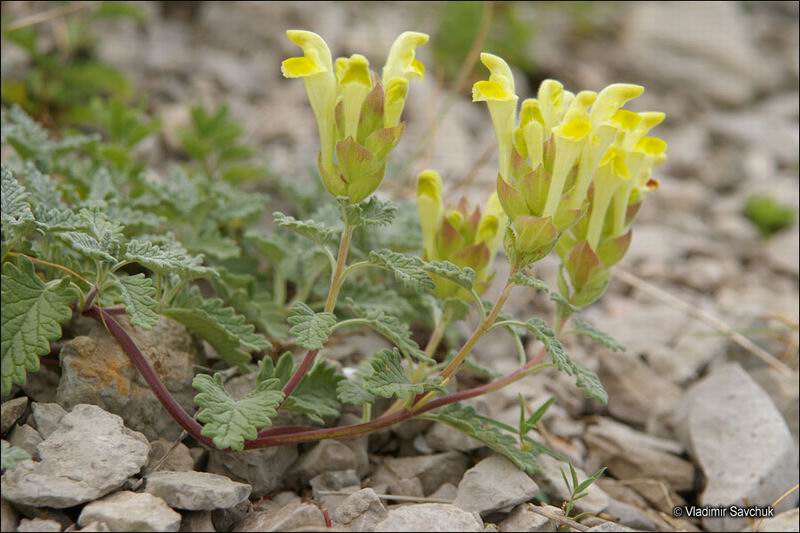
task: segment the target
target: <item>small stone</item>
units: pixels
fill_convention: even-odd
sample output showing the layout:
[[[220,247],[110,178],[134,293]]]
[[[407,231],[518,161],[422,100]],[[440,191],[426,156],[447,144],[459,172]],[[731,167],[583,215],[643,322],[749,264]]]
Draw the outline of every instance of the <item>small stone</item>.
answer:
[[[425,435],[427,443],[434,449],[438,451],[447,451],[454,450],[463,452],[467,452],[481,448],[484,446],[481,442],[452,427],[442,423],[435,423]]]
[[[446,500],[449,502],[453,502],[456,498],[458,493],[458,488],[451,483],[443,483],[438,489],[429,496],[431,498]]]
[[[568,500],[570,496],[568,489],[565,485],[562,476],[562,467],[567,471],[568,467],[557,460],[545,454],[542,454],[537,458],[543,471],[534,475],[534,479],[544,491],[553,501],[558,503]],[[578,512],[599,513],[606,509],[609,503],[608,495],[594,483],[587,490],[587,496],[576,501],[575,508]],[[575,468],[580,483],[588,477],[582,469],[575,467]]]
[[[760,532],[797,532],[800,528],[800,509],[796,508],[791,510],[781,513],[772,518],[767,518],[760,524],[759,528],[754,530]]]
[[[243,521],[233,530],[237,532],[257,531],[264,532],[287,531],[305,527],[314,528],[324,528],[326,524],[322,511],[315,505],[308,503],[297,502],[279,508],[253,512],[245,516]]]
[[[92,405],[78,405],[62,419],[57,430],[37,446],[41,462],[25,461],[2,478],[2,489],[4,497],[13,502],[39,507],[67,508],[97,499],[122,487],[129,477],[138,473],[147,460],[149,445],[143,435],[125,428],[121,418]]]
[[[458,493],[454,505],[470,511],[477,512],[483,516],[493,512],[506,510],[532,499],[539,489],[536,483],[525,473],[521,471],[512,463],[505,458],[497,455],[491,455],[466,472],[458,487]]]
[[[190,533],[213,533],[216,531],[212,519],[212,513],[209,511],[190,511],[182,513],[182,519],[179,531]]]
[[[244,501],[240,504],[228,509],[217,509],[211,512],[212,523],[217,531],[231,531],[234,527],[240,523],[251,509],[251,505],[250,501]]]
[[[779,373],[772,368],[764,367],[754,369],[749,372],[751,376],[771,398],[774,404],[783,415],[796,442],[798,441],[798,435],[800,428],[800,385],[794,375],[787,375]]]
[[[83,527],[78,531],[83,532],[94,532],[101,533],[110,532],[111,530],[107,525],[101,522],[93,522]]]
[[[441,504],[429,503],[427,504],[415,504],[391,507],[386,518],[377,524],[374,531],[379,532],[392,532],[396,531],[417,532],[481,532],[484,528],[483,523],[478,514],[469,512],[450,504]]]
[[[181,515],[170,508],[162,499],[147,493],[137,493],[126,491],[122,491],[90,503],[84,507],[78,519],[78,525],[82,527],[93,522],[103,522],[115,531],[146,531],[150,532],[167,531],[178,531],[181,523]]]
[[[32,417],[33,425],[38,431],[41,436],[45,439],[51,435],[57,428],[61,420],[67,413],[59,404],[53,403],[44,403],[34,402],[31,404],[32,410]]]
[[[606,418],[600,418],[598,424],[590,426],[585,435],[585,441],[593,458],[597,458],[597,463],[607,466],[610,473],[617,479],[630,479],[649,478],[663,481],[676,491],[688,491],[694,487],[694,465],[674,454],[683,452],[683,448],[679,443],[657,438],[634,430],[629,427]]]
[[[532,511],[530,504],[523,504],[516,507],[508,517],[500,523],[499,530],[502,532],[553,532],[557,531],[557,527],[555,523],[549,519]]]
[[[398,496],[419,497],[424,497],[424,492],[422,483],[418,477],[411,478],[405,478],[396,480],[388,486],[387,491],[389,494]]]
[[[26,451],[35,461],[39,456],[37,449],[37,447],[43,440],[39,433],[33,428],[27,424],[20,426],[16,426],[11,432],[9,436],[8,441],[11,445]]]
[[[18,532],[58,532],[62,531],[61,525],[57,521],[36,518],[32,519],[22,519],[17,529]]]
[[[19,518],[17,512],[11,505],[11,504],[4,499],[0,498],[0,529],[3,533],[15,531],[19,522]]]
[[[453,484],[458,484],[467,468],[467,457],[458,452],[453,451],[445,453],[415,457],[387,458],[383,464],[400,479],[418,477],[422,484],[425,494],[430,494],[444,483],[449,482]]]
[[[334,440],[323,440],[306,452],[302,454],[287,475],[292,478],[300,481],[300,483],[305,484],[318,475],[330,470],[356,470],[358,463],[355,454],[349,447],[342,443]]]
[[[369,438],[368,436],[358,438],[339,441],[352,450],[356,458],[357,464],[356,470],[361,480],[369,473],[370,465],[368,452]],[[348,413],[344,413],[341,417],[338,423],[339,426],[343,426],[357,424],[362,422],[361,418],[355,415]]]
[[[15,424],[25,411],[28,402],[28,398],[23,396],[3,402],[0,406],[0,435],[4,436],[9,429]]]
[[[194,460],[191,455],[188,447],[182,443],[178,443],[172,450],[174,443],[163,439],[158,439],[150,443],[151,447],[147,466],[145,470],[146,473],[153,472],[158,465],[158,471],[192,471],[194,468]],[[159,464],[168,452],[170,454],[165,461],[159,465]]]
[[[267,495],[281,489],[284,484],[284,475],[297,459],[298,455],[297,446],[293,445],[239,451],[226,451],[212,450],[209,455],[208,471],[251,485],[253,490],[252,497],[257,498]]]
[[[352,493],[361,489],[360,482],[356,470],[346,470],[344,471],[332,471],[321,474],[311,479],[309,483],[311,485],[313,498],[319,503],[321,507],[331,513],[337,508],[339,504],[347,498],[347,495],[341,494],[325,494],[330,491]],[[296,497],[295,493],[288,493]]]
[[[784,419],[769,397],[738,364],[729,364],[717,368],[708,376],[691,387],[676,417],[676,425],[690,452],[704,472],[707,484],[700,498],[701,505],[769,505],[798,482],[798,462],[797,447]],[[714,531],[734,531],[742,529],[747,524],[746,519],[728,517],[724,518],[703,518],[705,528]],[[784,505],[792,508],[797,500],[797,495],[786,499]]]
[[[376,525],[387,516],[386,508],[374,490],[367,488],[358,491],[348,496],[337,508],[332,517],[334,525],[341,525],[355,532],[362,532],[373,531]]]
[[[188,510],[210,510],[231,508],[246,500],[250,494],[251,486],[233,481],[225,477],[214,474],[201,472],[155,472],[148,477],[145,487],[145,491],[161,498],[171,507]]]

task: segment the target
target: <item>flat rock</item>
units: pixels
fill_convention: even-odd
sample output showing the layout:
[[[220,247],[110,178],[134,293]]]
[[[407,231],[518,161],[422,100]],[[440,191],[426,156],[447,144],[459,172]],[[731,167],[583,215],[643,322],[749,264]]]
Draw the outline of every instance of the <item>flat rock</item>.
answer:
[[[360,480],[356,470],[346,470],[344,471],[329,471],[312,478],[309,483],[312,488],[312,495],[315,501],[319,503],[321,507],[331,513],[347,498],[347,494],[328,494],[325,492],[349,493],[353,493],[361,489]]]
[[[142,434],[130,430],[124,426],[121,418],[93,405],[79,405],[62,418],[57,430],[38,446],[41,462],[25,461],[2,478],[3,496],[11,502],[40,507],[67,508],[97,499],[120,488],[130,476],[137,474],[146,462],[149,449],[149,444]]]
[[[59,532],[63,530],[60,523],[54,520],[50,520],[35,518],[33,519],[22,519],[17,529],[18,532]]]
[[[247,514],[242,521],[233,531],[240,532],[255,531],[266,532],[289,531],[301,528],[325,528],[325,520],[322,511],[316,506],[309,503],[295,502],[280,507],[262,511],[258,511]]]
[[[387,493],[392,495],[414,497],[424,497],[425,493],[423,488],[422,483],[418,477],[414,477],[412,478],[406,478],[398,479],[390,483],[387,488]]]
[[[170,508],[162,499],[147,493],[136,493],[128,491],[121,491],[90,503],[84,507],[78,519],[78,525],[82,527],[94,522],[100,522],[106,524],[112,531],[149,532],[169,531],[173,532],[179,530],[181,523],[181,515]]]
[[[0,435],[4,436],[7,432],[17,421],[25,411],[28,402],[28,398],[23,396],[3,402],[0,406]]]
[[[617,523],[607,521],[589,528],[587,531],[596,532],[633,532],[634,530],[630,528]]]
[[[165,410],[114,338],[99,325],[94,325],[88,335],[76,337],[65,344],[60,353],[61,375],[55,401],[68,409],[80,403],[94,404],[122,417],[128,427],[142,433],[151,441],[160,438],[175,440],[181,432],[181,428]],[[163,317],[160,322],[150,330],[127,328],[158,376],[179,403],[191,414],[196,410],[192,400],[196,392],[191,386],[194,365],[198,363],[199,357],[189,333],[181,324]]]
[[[99,532],[97,533],[106,532],[111,532],[111,529],[105,524],[101,522],[93,522],[83,527],[78,531],[83,532]]]
[[[454,450],[462,452],[467,452],[481,448],[485,445],[481,442],[452,427],[442,423],[435,423],[427,432],[425,435],[427,443],[434,449],[438,451],[447,451]]]
[[[552,500],[559,504],[569,498],[569,492],[563,481],[562,474],[562,468],[568,472],[568,466],[545,454],[541,454],[536,458],[542,468],[541,472],[534,475],[534,479],[537,483]],[[609,496],[595,483],[591,485],[587,491],[587,496],[576,501],[575,508],[578,512],[599,513],[603,511],[609,506]],[[580,483],[588,477],[582,469],[575,467],[575,468]]]
[[[629,427],[606,418],[600,418],[599,423],[589,427],[585,436],[586,445],[598,464],[603,464],[616,479],[629,479],[648,478],[664,481],[677,491],[687,491],[694,487],[694,465],[676,455],[683,451],[683,446],[679,443],[651,436],[634,430]]]
[[[32,410],[32,414],[31,418],[34,426],[43,438],[49,437],[57,428],[63,416],[67,413],[65,409],[58,404],[54,403],[46,403],[34,402],[31,404]]]
[[[426,504],[416,504],[393,507],[389,509],[387,517],[377,524],[374,531],[379,532],[394,532],[398,531],[415,532],[480,532],[484,530],[483,523],[478,514],[469,512],[450,504],[441,504],[430,503]]]
[[[477,512],[483,516],[490,513],[508,509],[530,500],[539,490],[537,484],[525,473],[521,471],[512,463],[502,456],[492,455],[466,471],[458,487],[457,497],[453,503],[460,508],[470,511]]]
[[[358,491],[348,496],[337,508],[332,517],[334,524],[342,526],[356,532],[362,532],[373,531],[379,522],[383,520],[387,515],[387,510],[378,496],[372,488],[366,488]]]
[[[798,482],[798,455],[795,443],[784,419],[769,397],[737,363],[720,366],[689,390],[685,401],[677,414],[676,426],[689,451],[703,471],[708,482],[700,498],[701,505],[768,505]],[[741,530],[746,524],[745,519],[727,518],[703,518],[705,528],[714,531]],[[798,499],[796,495],[785,500],[786,509],[792,507]]]
[[[530,504],[523,504],[516,507],[508,517],[499,524],[499,530],[502,532],[553,532],[557,531],[557,525],[551,520],[537,513],[533,512],[530,508]]]
[[[420,479],[425,494],[431,494],[444,483],[448,482],[457,485],[463,476],[467,468],[467,457],[459,452],[453,451],[444,453],[415,457],[387,458],[384,463],[387,469],[401,479],[406,479],[416,477]]]
[[[208,471],[222,475],[237,481],[249,484],[252,488],[252,497],[261,497],[281,489],[284,484],[284,475],[298,457],[297,446],[293,445],[275,447],[240,451],[239,452],[212,450],[209,454]]]
[[[648,515],[645,511],[633,505],[612,498],[608,507],[605,512],[617,522],[623,525],[637,530],[648,531],[654,531],[657,529],[656,524]]]
[[[39,433],[33,428],[27,424],[15,427],[11,432],[7,441],[12,445],[25,451],[35,460],[39,457],[37,447],[43,440]]]
[[[197,511],[202,510],[226,509],[233,507],[246,500],[251,492],[251,486],[233,481],[223,476],[201,472],[157,472],[148,476],[144,491],[161,498],[171,507],[180,509]]]
[[[180,532],[195,533],[207,532],[214,533],[216,530],[212,518],[212,513],[209,511],[191,511],[182,513],[182,519],[180,527]]]

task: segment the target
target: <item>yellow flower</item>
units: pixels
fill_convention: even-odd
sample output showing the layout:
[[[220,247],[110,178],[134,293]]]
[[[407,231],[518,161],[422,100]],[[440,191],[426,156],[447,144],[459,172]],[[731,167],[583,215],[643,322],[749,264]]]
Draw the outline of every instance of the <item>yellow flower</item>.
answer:
[[[428,35],[423,33],[407,31],[398,36],[391,48],[385,65],[383,69],[382,80],[385,92],[384,109],[384,127],[394,127],[398,125],[404,107],[408,89],[409,80],[416,77],[424,78],[425,67],[416,57],[415,49],[427,43],[429,39]]]
[[[597,250],[604,225],[606,214],[612,198],[618,187],[627,181],[631,181],[631,176],[625,161],[626,154],[621,148],[611,147],[603,158],[595,176],[592,197],[591,211],[587,233],[587,240],[592,249]]]
[[[364,101],[372,88],[372,83],[368,61],[363,55],[355,54],[348,58],[338,58],[336,63],[339,85],[341,89],[341,96],[344,113],[344,137],[356,138],[361,111]]]

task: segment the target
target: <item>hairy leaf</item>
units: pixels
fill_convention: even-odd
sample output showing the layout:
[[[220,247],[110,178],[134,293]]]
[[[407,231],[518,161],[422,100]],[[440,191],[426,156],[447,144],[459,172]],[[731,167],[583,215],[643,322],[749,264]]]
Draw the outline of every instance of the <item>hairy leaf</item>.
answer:
[[[324,425],[324,418],[335,418],[340,416],[339,402],[337,398],[337,387],[344,377],[336,372],[336,367],[326,360],[318,358],[312,368],[303,378],[299,385],[286,400],[283,408],[291,412],[301,413],[317,424]]]
[[[160,321],[157,311],[158,303],[153,297],[156,292],[152,280],[141,273],[132,276],[125,276],[115,279],[115,287],[120,291],[120,295],[132,325],[147,329],[151,328]]]
[[[215,273],[213,269],[203,266],[202,256],[191,256],[176,240],[169,243],[156,244],[146,240],[132,240],[127,245],[123,256],[125,260],[138,263],[155,272],[162,274],[176,273],[185,278],[207,277]]]
[[[202,434],[213,439],[214,444],[221,449],[243,450],[245,439],[256,439],[258,430],[271,426],[271,421],[277,414],[277,408],[283,399],[278,379],[270,379],[259,382],[254,390],[239,400],[234,400],[224,388],[222,375],[218,373],[213,376],[199,374],[194,377],[192,385],[199,393],[194,398],[195,404],[200,408],[197,413],[197,419],[204,423]]]
[[[414,290],[421,293],[429,290],[433,290],[434,284],[432,280],[425,271],[424,266],[424,262],[418,257],[399,253],[386,249],[370,252],[369,257],[370,263],[380,266],[392,272],[397,281],[401,283],[405,288]]]
[[[298,345],[310,350],[323,348],[331,333],[331,329],[336,322],[335,314],[326,312],[316,313],[309,307],[302,302],[298,302],[292,306],[291,312],[287,320],[291,327],[290,334],[294,336]]]
[[[457,403],[445,406],[431,413],[427,413],[419,416],[426,419],[444,423],[476,439],[497,453],[505,457],[526,473],[533,474],[539,471],[540,467],[532,452],[522,450],[518,447],[516,438],[511,434],[500,429],[477,413],[473,407]]]
[[[468,267],[462,268],[448,261],[430,261],[424,264],[424,269],[429,273],[443,277],[467,290],[471,290],[474,286],[475,276],[474,270]]]
[[[573,321],[573,326],[572,331],[577,334],[587,336],[612,351],[619,352],[624,352],[625,348],[621,343],[609,335],[609,334],[598,329],[587,322],[577,319]]]
[[[530,288],[547,293],[549,292],[549,288],[546,282],[542,281],[542,280],[526,274],[524,272],[518,271],[512,276],[510,280],[513,284],[530,287]]]
[[[393,316],[389,315],[378,309],[365,310],[352,300],[348,298],[348,305],[358,317],[366,319],[370,327],[397,347],[403,355],[431,364],[436,363],[422,351],[412,337],[409,326]]]
[[[12,470],[17,466],[17,464],[23,461],[31,459],[31,457],[29,453],[17,447],[10,445],[7,441],[2,441],[0,448],[0,467],[3,471]]]
[[[27,199],[28,195],[23,186],[19,183],[10,170],[3,164],[0,171],[2,175],[2,192],[1,209],[0,214],[2,218],[2,225],[4,234],[10,230],[14,230],[20,227],[25,226],[32,228],[34,217]]]
[[[273,215],[275,224],[288,229],[301,236],[323,246],[331,243],[335,241],[335,234],[334,230],[323,224],[313,220],[301,221],[276,211]]]
[[[68,278],[50,282],[46,284],[36,275],[33,265],[26,257],[19,257],[19,267],[9,261],[4,264],[2,270],[2,395],[8,394],[13,384],[23,385],[26,380],[26,371],[35,371],[39,369],[39,356],[46,354],[50,351],[50,342],[59,339],[62,333],[60,324],[70,318],[72,314],[70,306],[78,300],[78,291],[71,286]]]
[[[367,200],[358,204],[353,204],[346,198],[342,198],[338,199],[341,210],[347,222],[353,226],[367,226],[371,225],[382,226],[386,226],[392,223],[397,213],[397,208],[392,202],[386,201],[382,201],[373,195]]]
[[[391,350],[382,350],[377,353],[369,360],[371,371],[363,376],[364,388],[372,394],[380,397],[387,398],[395,397],[405,400],[415,395],[432,390],[442,390],[442,379],[438,378],[421,383],[412,383],[406,374],[400,352],[396,348]]]

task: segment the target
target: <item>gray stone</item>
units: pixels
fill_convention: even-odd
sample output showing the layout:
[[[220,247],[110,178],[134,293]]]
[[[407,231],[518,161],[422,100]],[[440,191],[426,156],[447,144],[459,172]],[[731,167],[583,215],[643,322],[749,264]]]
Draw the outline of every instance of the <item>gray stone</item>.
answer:
[[[490,513],[509,509],[532,499],[539,489],[535,482],[525,473],[521,471],[512,463],[502,456],[491,455],[466,472],[458,487],[457,497],[453,503],[457,506],[470,511],[477,512],[483,516]]]
[[[39,456],[37,449],[37,447],[43,440],[39,433],[33,428],[27,424],[20,426],[16,426],[11,432],[9,436],[8,441],[11,445],[26,451],[35,461]]]
[[[81,403],[94,404],[122,417],[128,427],[144,434],[149,441],[161,438],[174,441],[181,432],[181,428],[165,410],[117,342],[101,325],[95,325],[88,335],[76,337],[65,344],[60,353],[62,373],[55,400],[67,409]],[[189,332],[181,325],[169,319],[163,318],[156,326],[149,330],[126,328],[161,380],[180,404],[191,414],[196,410],[192,400],[196,392],[191,386],[194,365],[200,361]]]
[[[418,477],[414,477],[412,478],[406,478],[398,479],[391,483],[387,488],[387,493],[398,496],[419,497],[425,496],[422,483]]]
[[[549,519],[539,514],[532,511],[530,504],[523,504],[516,507],[508,517],[500,523],[499,528],[500,532],[553,532],[557,531],[557,527],[555,523]]]
[[[26,461],[2,478],[3,496],[10,501],[33,506],[61,508],[70,507],[97,499],[120,488],[129,477],[138,473],[147,460],[149,445],[143,435],[124,427],[121,417],[108,413],[95,405],[78,405],[62,419],[57,430],[39,445],[40,462]]]
[[[374,530],[378,523],[386,517],[387,512],[385,507],[375,492],[371,488],[366,488],[353,493],[346,498],[337,508],[331,517],[334,524],[346,527],[352,531],[357,532],[365,532]]]
[[[481,442],[452,427],[442,423],[435,423],[428,431],[425,436],[428,444],[434,449],[438,451],[447,451],[454,450],[463,452],[467,452],[478,449],[484,446]]]
[[[542,468],[542,472],[535,474],[534,479],[537,483],[552,500],[551,501],[558,504],[569,499],[569,491],[563,482],[562,473],[562,467],[568,472],[568,466],[545,454],[541,454],[537,458]],[[576,501],[575,508],[578,512],[598,513],[603,512],[608,506],[610,497],[596,484],[592,484],[587,491],[587,496]],[[575,467],[580,483],[588,477],[582,469]]]
[[[0,435],[4,436],[7,432],[17,421],[25,411],[28,402],[28,398],[23,396],[3,402],[0,406]]]
[[[78,519],[78,525],[82,527],[94,522],[102,522],[115,531],[146,531],[150,532],[167,531],[178,531],[181,523],[181,515],[170,508],[162,499],[147,493],[137,493],[126,491],[122,491],[90,503],[84,507]]]
[[[682,453],[684,447],[679,443],[655,437],[633,430],[629,427],[606,418],[600,418],[596,424],[589,427],[585,436],[586,445],[598,464],[605,465],[616,480],[646,478],[664,481],[676,491],[688,491],[694,487],[694,465],[676,455]]]
[[[307,451],[303,453],[287,474],[289,478],[299,481],[301,484],[305,484],[318,475],[328,470],[356,470],[358,463],[355,453],[349,447],[342,443],[334,440],[323,440]]]
[[[99,532],[97,533],[106,532],[110,532],[111,530],[107,525],[101,522],[92,522],[83,527],[78,531],[83,532]]]
[[[607,354],[600,358],[599,376],[609,396],[608,403],[608,410],[616,418],[631,423],[645,426],[666,413],[671,413],[682,398],[682,389],[670,381],[665,379],[655,372],[637,357],[632,357],[621,354]]]
[[[430,494],[444,483],[458,484],[467,468],[467,457],[460,453],[453,451],[445,453],[416,457],[387,458],[384,463],[387,469],[401,479],[418,477],[422,484],[425,494]]]
[[[749,372],[751,376],[771,398],[775,405],[783,415],[796,442],[798,442],[798,434],[800,427],[800,384],[794,375],[787,375],[779,373],[772,368],[764,367],[754,369]]]
[[[48,520],[35,518],[33,519],[22,519],[17,529],[18,532],[58,532],[62,531],[61,524],[54,520]]]
[[[192,511],[183,513],[179,531],[190,533],[213,533],[216,531],[212,519],[212,513],[208,511]]]
[[[587,531],[602,532],[633,532],[634,530],[630,528],[624,526],[613,522],[603,522],[603,523],[589,528]]]
[[[796,225],[787,229],[772,237],[767,243],[765,248],[767,259],[776,271],[780,272],[784,272],[792,276],[796,279],[800,270],[800,243],[798,242],[800,238],[800,232]]]
[[[252,489],[249,485],[232,481],[225,477],[214,474],[201,472],[157,472],[148,476],[144,491],[162,498],[170,507],[187,510],[210,510],[231,508],[247,500]]]
[[[281,489],[284,483],[284,475],[298,457],[297,447],[293,445],[282,446],[233,452],[227,451],[212,450],[209,455],[208,471],[229,477],[237,481],[250,484],[253,490],[252,496],[258,498]]]
[[[765,532],[772,532],[776,533],[781,532],[795,532],[800,531],[800,509],[796,508],[791,510],[781,513],[772,518],[768,518],[763,521],[758,528],[752,531]]]
[[[680,411],[676,425],[690,453],[704,472],[707,483],[699,501],[704,505],[769,505],[798,481],[798,457],[797,448],[785,421],[769,397],[738,364],[729,364],[718,368],[690,389]],[[746,519],[728,518],[703,518],[705,528],[714,531],[739,530],[747,524]],[[783,508],[791,508],[797,500],[797,495],[786,499]]]
[[[481,532],[484,528],[482,521],[477,513],[471,513],[450,504],[442,504],[429,503],[398,506],[389,508],[387,517],[377,524],[374,531],[379,532],[393,532],[397,531],[416,532]]]
[[[453,502],[457,496],[458,492],[458,487],[450,483],[443,483],[438,489],[429,495],[430,498],[445,500],[449,502]]]
[[[44,403],[34,402],[31,404],[32,410],[32,417],[33,425],[38,431],[42,437],[46,439],[57,429],[58,425],[66,412],[59,404],[53,403]]]
[[[174,443],[163,439],[158,439],[150,443],[151,448],[145,473],[152,473],[161,462],[158,471],[190,471],[194,470],[194,460],[191,455],[188,447],[182,443],[178,443],[172,450]],[[170,455],[161,463],[167,453]]]
[[[655,531],[657,528],[656,523],[641,509],[628,503],[611,498],[609,505],[605,512],[607,514],[623,525],[637,530],[650,531]]]
[[[287,531],[305,527],[325,528],[325,520],[322,511],[316,506],[309,503],[296,502],[278,508],[274,508],[264,511],[256,511],[245,516],[243,521],[233,530],[237,532],[257,531],[264,532]]]
[[[323,473],[311,479],[309,483],[311,485],[313,498],[319,503],[321,507],[331,513],[348,497],[344,494],[325,494],[329,491],[353,493],[361,489],[359,478],[355,470],[347,470],[343,471],[331,471]],[[288,493],[295,497],[295,493]]]
[[[19,523],[19,517],[16,511],[9,502],[2,498],[0,498],[0,532],[5,533],[15,531]]]
[[[245,501],[229,509],[217,509],[211,512],[212,521],[214,526],[217,531],[230,531],[238,524],[242,521],[247,513],[250,512],[251,506],[250,501]]]
[[[369,472],[370,467],[368,451],[369,441],[369,437],[365,436],[360,438],[344,440],[340,441],[352,450],[356,458],[357,464],[356,471],[362,480]],[[361,418],[353,414],[345,413],[340,418],[338,425],[341,426],[357,424],[362,422]]]

